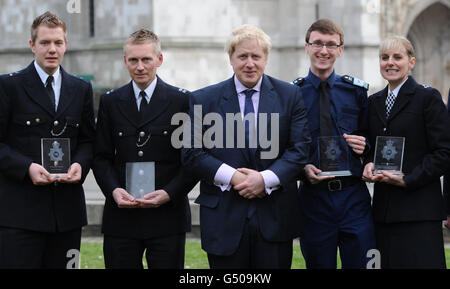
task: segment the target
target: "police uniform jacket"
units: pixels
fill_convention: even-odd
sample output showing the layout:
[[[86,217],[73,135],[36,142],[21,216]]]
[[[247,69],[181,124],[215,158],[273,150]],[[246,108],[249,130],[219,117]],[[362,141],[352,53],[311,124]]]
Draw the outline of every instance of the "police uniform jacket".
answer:
[[[88,173],[93,155],[93,142],[95,134],[95,128],[92,89],[90,84],[65,72],[61,67],[62,84],[59,104],[56,113],[52,106],[50,98],[32,62],[27,68],[17,73],[0,76],[0,226],[43,232],[64,232],[79,228],[87,224],[85,201],[82,183]],[[28,173],[29,166],[33,163],[41,164],[41,138],[52,138],[52,132],[62,138],[70,138],[71,152],[71,163],[78,162],[82,168],[82,181],[76,184],[64,184],[40,186],[33,185]]]
[[[368,114],[367,105],[367,90],[363,84],[357,85],[348,80],[348,76],[341,76],[333,72],[326,81],[328,84],[328,93],[330,101],[330,111],[333,127],[334,136],[343,136],[344,133],[350,135],[358,135],[367,137],[367,130],[368,126],[367,119]],[[309,71],[308,76],[302,79],[297,79],[294,83],[301,87],[304,97],[305,105],[307,109],[308,123],[311,133],[312,140],[309,158],[309,162],[319,168],[319,161],[318,138],[320,136],[320,107],[319,103],[320,95],[320,90],[319,86],[322,80]],[[358,177],[362,176],[363,169],[360,157],[349,148],[349,169],[353,175]]]
[[[445,216],[444,211],[444,204],[441,192],[440,177],[449,169],[450,161],[450,143],[449,118],[440,93],[435,89],[420,85],[410,76],[401,88],[388,118],[386,120],[386,99],[388,91],[388,87],[370,96],[369,101],[369,135],[371,143],[375,142],[377,136],[394,136],[405,137],[405,143],[402,169],[406,188],[377,182],[374,187],[373,209],[374,221],[379,222],[391,223],[398,222],[442,220]],[[373,161],[373,147],[368,159]]]
[[[187,195],[197,181],[185,174],[180,162],[180,150],[173,147],[171,141],[172,132],[176,129],[178,125],[171,125],[172,115],[181,112],[189,113],[189,93],[182,89],[176,88],[164,82],[158,77],[156,86],[149,104],[150,108],[142,121],[139,114],[133,89],[132,82],[116,90],[102,95],[100,102],[97,125],[97,133],[95,145],[95,158],[93,166],[94,175],[106,199],[103,217],[102,232],[109,235],[133,238],[146,238],[159,237],[189,231],[191,223],[189,206]],[[126,162],[155,162],[155,190],[163,189],[169,194],[171,201],[157,208],[143,209],[139,208],[129,209],[119,208],[112,195],[113,190],[117,188],[126,189]]]

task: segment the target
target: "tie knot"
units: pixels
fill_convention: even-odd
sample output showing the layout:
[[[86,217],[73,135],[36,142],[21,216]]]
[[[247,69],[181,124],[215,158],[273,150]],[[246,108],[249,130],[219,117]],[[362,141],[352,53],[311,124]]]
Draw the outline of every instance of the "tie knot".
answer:
[[[257,91],[253,89],[249,89],[244,91],[246,98],[247,99],[251,98],[252,96],[252,95]]]
[[[327,88],[328,83],[326,81],[322,81],[320,84],[320,88],[324,89]]]
[[[46,81],[46,86],[48,86],[50,84],[51,85],[53,81],[54,77],[51,75],[49,75]]]

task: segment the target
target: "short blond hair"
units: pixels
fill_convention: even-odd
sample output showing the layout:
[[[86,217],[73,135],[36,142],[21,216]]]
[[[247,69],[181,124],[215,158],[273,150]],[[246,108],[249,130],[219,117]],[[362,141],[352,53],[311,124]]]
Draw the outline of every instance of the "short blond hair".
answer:
[[[263,50],[267,56],[271,47],[271,40],[269,36],[265,32],[258,28],[252,25],[246,24],[241,26],[232,32],[231,36],[227,42],[226,46],[227,54],[231,57],[235,50],[236,46],[243,42],[245,40],[251,39],[255,39],[258,43],[258,44]]]
[[[46,26],[51,28],[55,28],[59,27],[63,29],[64,35],[66,41],[66,38],[67,28],[65,23],[61,18],[54,14],[48,11],[43,14],[35,18],[31,26],[31,39],[33,43],[35,42],[37,37],[37,33],[39,26]]]
[[[126,41],[124,47],[124,55],[126,51],[126,46],[130,44],[136,44],[153,43],[154,45],[155,51],[157,55],[161,55],[161,43],[159,37],[153,32],[147,29],[140,29],[130,34],[130,35],[128,39]]]
[[[380,57],[388,51],[394,49],[404,47],[410,59],[414,57],[415,57],[415,50],[411,42],[406,38],[402,36],[396,35],[392,35],[394,36],[390,36],[381,43],[379,49],[379,55]]]

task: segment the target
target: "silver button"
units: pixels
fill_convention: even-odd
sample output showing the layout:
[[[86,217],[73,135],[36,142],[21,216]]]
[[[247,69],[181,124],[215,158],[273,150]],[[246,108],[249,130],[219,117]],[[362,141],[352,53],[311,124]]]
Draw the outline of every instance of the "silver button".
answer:
[[[30,121],[26,121],[26,125],[29,126],[31,125],[31,122]]]
[[[164,135],[168,135],[168,131],[164,131],[163,133]]]
[[[143,151],[139,151],[138,154],[139,157],[143,157],[144,154]]]
[[[59,122],[58,121],[54,121],[54,125],[55,127],[59,125]]]
[[[140,137],[145,137],[145,132],[141,131],[139,134]]]
[[[120,131],[118,134],[119,137],[122,137],[123,135],[122,131],[121,133]]]
[[[76,125],[77,129],[79,126],[78,122]]]

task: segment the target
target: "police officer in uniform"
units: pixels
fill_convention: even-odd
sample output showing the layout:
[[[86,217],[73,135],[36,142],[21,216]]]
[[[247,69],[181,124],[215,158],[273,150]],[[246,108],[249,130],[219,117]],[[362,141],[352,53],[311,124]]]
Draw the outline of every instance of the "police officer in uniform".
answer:
[[[373,224],[371,213],[371,198],[366,185],[361,179],[363,168],[360,157],[369,150],[365,138],[367,131],[367,84],[360,80],[347,75],[339,77],[334,70],[334,61],[342,55],[344,38],[342,29],[330,20],[320,19],[311,25],[307,32],[305,45],[311,64],[308,77],[296,79],[293,83],[301,87],[307,109],[308,121],[313,141],[311,147],[309,164],[305,166],[300,189],[300,204],[304,218],[302,235],[300,239],[302,252],[308,268],[336,268],[337,247],[339,249],[343,268],[365,268],[368,260],[366,256],[368,251],[375,247]],[[318,136],[342,136],[344,145],[348,147],[349,155],[348,166],[351,176],[319,176],[322,172],[319,166]]]
[[[141,269],[144,251],[149,268],[184,268],[185,242],[185,235],[191,226],[190,211],[187,195],[196,183],[195,179],[185,175],[180,163],[180,150],[175,148],[171,142],[172,133],[177,127],[171,125],[172,115],[181,112],[187,113],[189,108],[189,94],[186,90],[173,87],[157,76],[156,72],[163,62],[159,38],[149,30],[142,29],[133,33],[125,43],[124,62],[133,81],[120,88],[102,95],[99,110],[93,170],[96,179],[106,199],[103,218],[102,231],[104,235],[104,252],[106,268],[126,268]],[[145,193],[142,198],[133,197],[126,189],[126,163],[138,163],[141,162],[154,162],[155,191]]]
[[[82,184],[89,171],[93,155],[93,143],[95,135],[95,128],[92,89],[90,84],[66,72],[60,65],[68,45],[66,34],[66,25],[60,18],[50,12],[46,12],[35,19],[31,27],[32,35],[29,43],[35,60],[26,68],[19,72],[0,77],[0,89],[5,91],[0,97],[0,268],[66,268],[71,260],[69,251],[80,250],[81,227],[87,224],[85,200]],[[70,138],[70,151],[56,149],[61,154],[70,155],[71,162],[67,174],[57,175],[51,174],[42,164],[44,152],[41,148],[41,141],[45,138]]]

